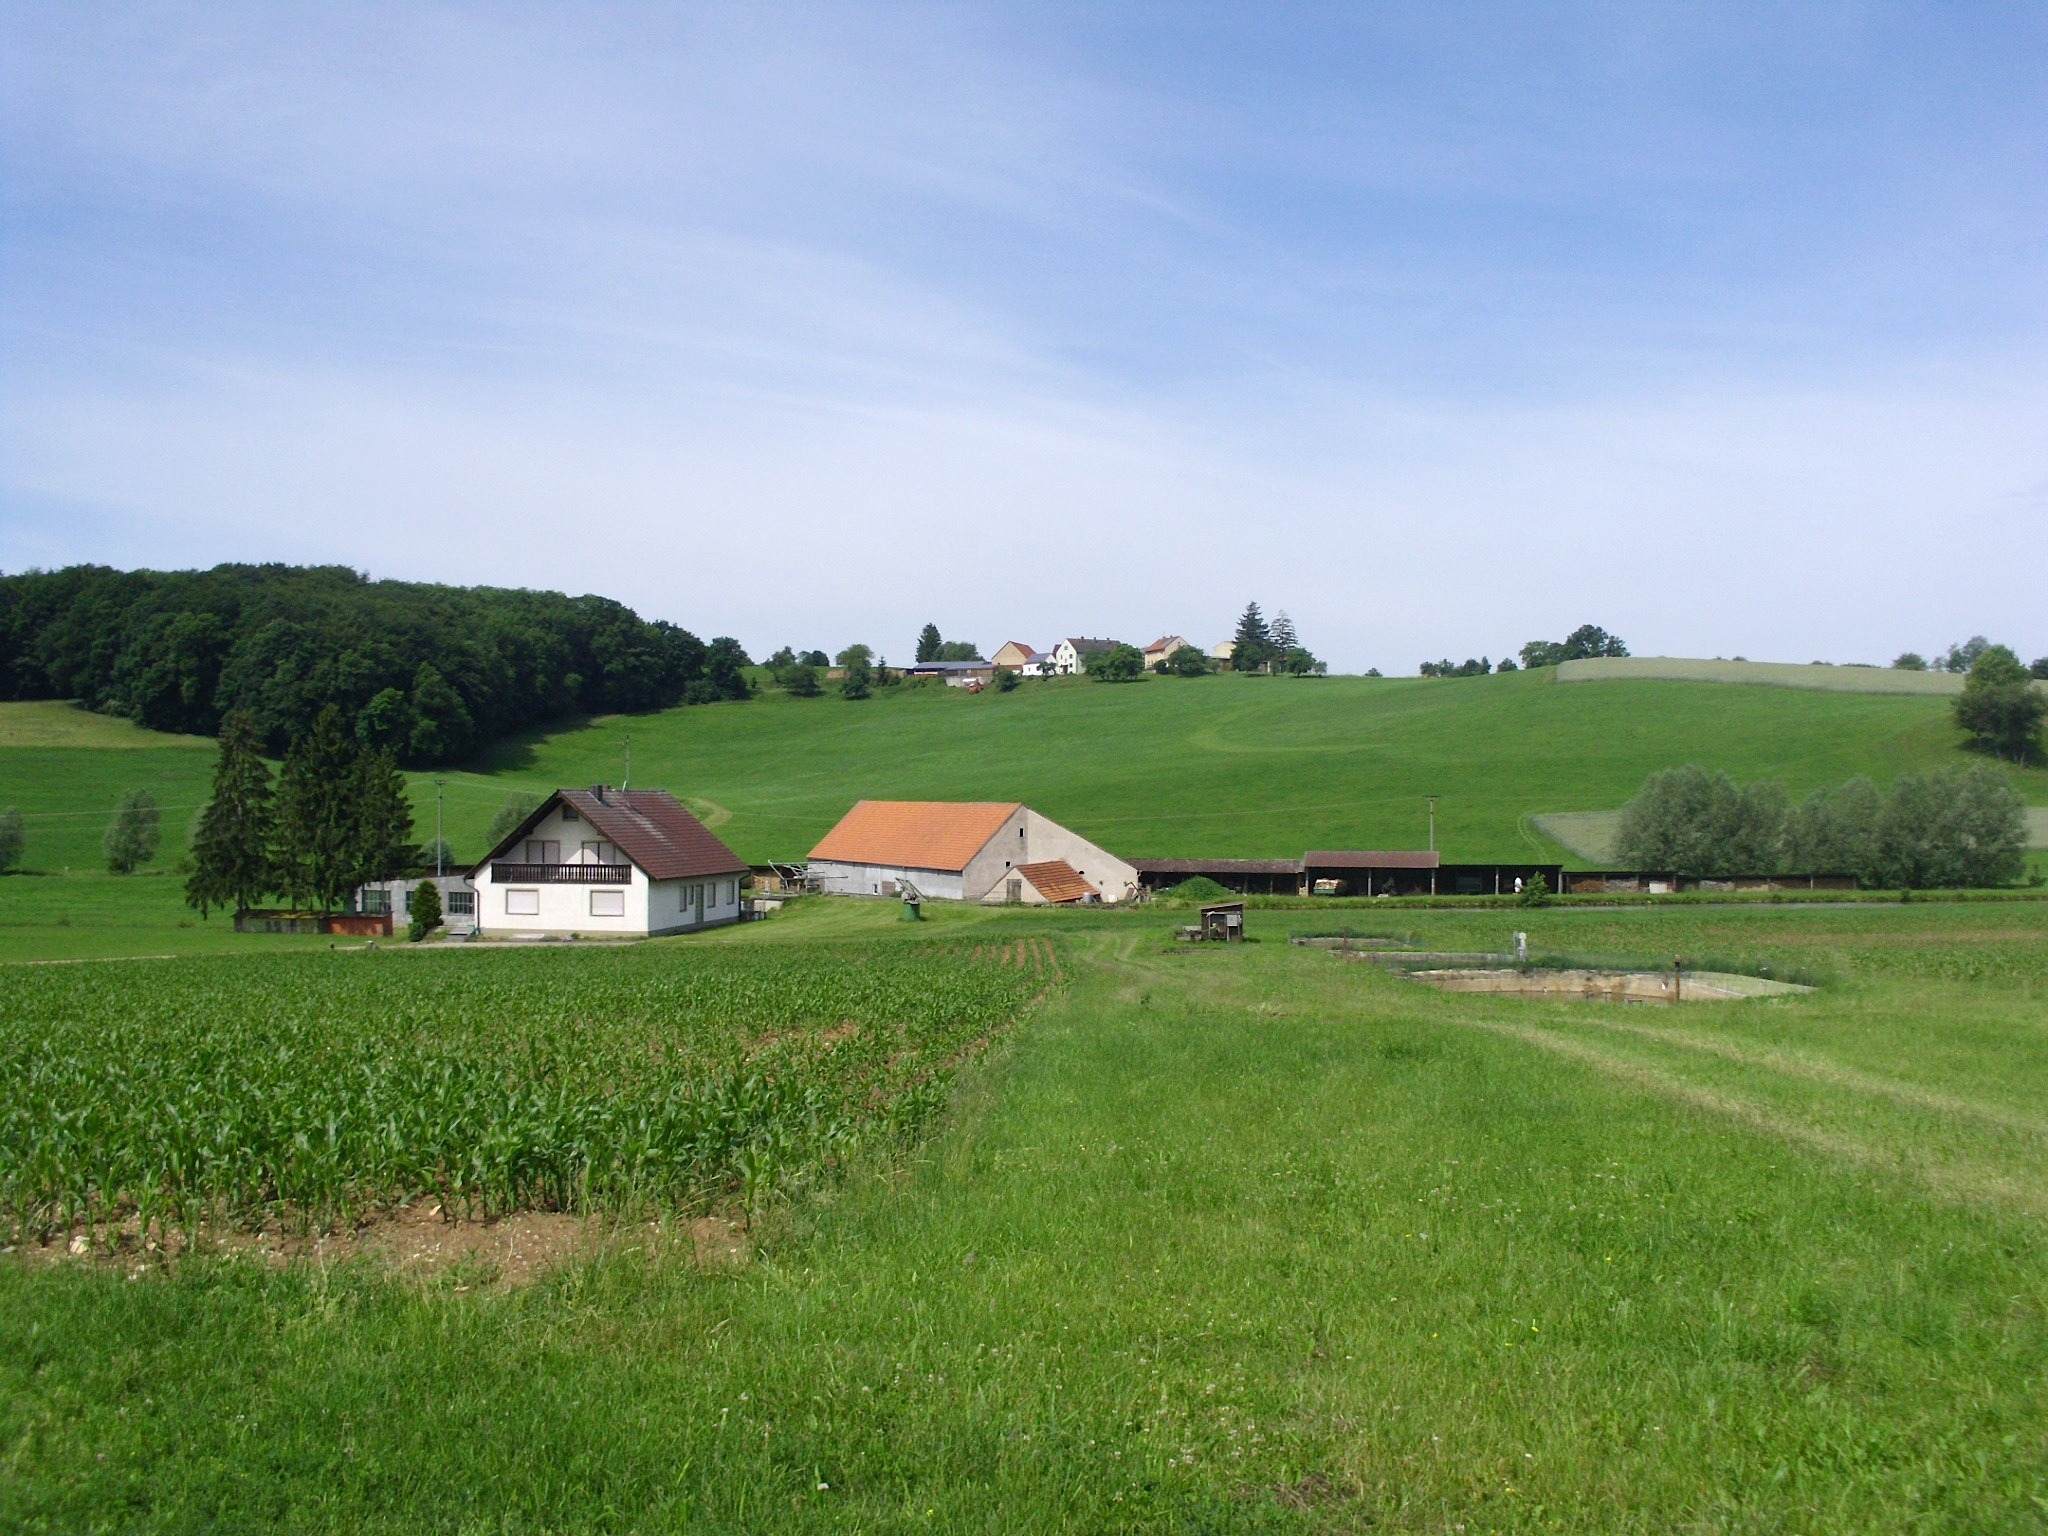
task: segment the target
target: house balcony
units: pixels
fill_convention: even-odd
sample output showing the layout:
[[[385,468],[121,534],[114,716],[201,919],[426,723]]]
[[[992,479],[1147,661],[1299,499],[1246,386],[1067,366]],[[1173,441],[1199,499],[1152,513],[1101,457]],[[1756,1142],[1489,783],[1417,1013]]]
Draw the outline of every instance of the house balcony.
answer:
[[[593,885],[626,885],[631,883],[632,865],[585,863],[523,863],[493,862],[490,867],[492,884],[567,883]]]

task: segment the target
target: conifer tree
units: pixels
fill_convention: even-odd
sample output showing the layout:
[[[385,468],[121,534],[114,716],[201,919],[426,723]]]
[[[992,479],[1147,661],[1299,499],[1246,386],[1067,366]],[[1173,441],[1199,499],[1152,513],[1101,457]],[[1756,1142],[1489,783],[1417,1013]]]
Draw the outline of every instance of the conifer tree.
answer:
[[[186,884],[186,902],[206,916],[212,906],[239,912],[249,910],[270,887],[270,847],[274,833],[272,779],[248,713],[236,711],[223,722],[212,797],[201,816],[193,843],[193,870]]]
[[[341,895],[345,895],[366,882],[392,879],[418,863],[421,851],[411,842],[413,824],[411,804],[393,755],[389,751],[359,749],[349,777],[344,815],[349,823],[352,856]]]
[[[920,664],[940,660],[940,651],[943,644],[941,634],[935,623],[927,623],[921,631],[916,645],[915,660]]]
[[[1271,626],[1271,641],[1276,650],[1283,656],[1297,648],[1299,644],[1295,628],[1286,612],[1282,609]]]
[[[1258,671],[1267,667],[1274,658],[1275,650],[1272,634],[1256,602],[1248,605],[1237,626],[1231,660],[1233,668],[1240,672]]]
[[[330,704],[321,710],[311,727],[287,751],[277,785],[273,855],[277,888],[285,892],[296,907],[312,900],[323,910],[333,910],[354,887],[353,876],[360,846],[349,806],[358,756],[356,743],[344,729],[339,709]]]

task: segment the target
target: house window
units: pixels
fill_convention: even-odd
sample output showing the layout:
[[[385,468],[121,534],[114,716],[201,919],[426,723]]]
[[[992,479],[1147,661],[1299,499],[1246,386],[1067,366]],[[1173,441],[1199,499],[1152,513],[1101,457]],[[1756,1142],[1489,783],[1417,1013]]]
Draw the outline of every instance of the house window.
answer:
[[[580,812],[572,805],[564,802],[560,809],[561,819],[566,822],[572,822],[580,820]]]
[[[625,913],[625,894],[623,890],[594,889],[590,893],[590,914],[594,917],[623,917]]]
[[[390,894],[388,890],[376,887],[365,887],[361,894],[361,911],[366,914],[379,914],[388,913],[391,909]]]
[[[581,842],[580,847],[583,862],[601,864],[614,864],[619,862],[616,846],[608,841],[598,840],[586,840]]]
[[[528,839],[525,844],[525,862],[531,864],[561,864],[561,843],[557,840]]]
[[[539,893],[537,889],[506,889],[505,894],[505,911],[507,916],[537,916],[539,912]]]
[[[474,914],[474,892],[457,890],[448,893],[446,910],[449,915],[470,916]]]

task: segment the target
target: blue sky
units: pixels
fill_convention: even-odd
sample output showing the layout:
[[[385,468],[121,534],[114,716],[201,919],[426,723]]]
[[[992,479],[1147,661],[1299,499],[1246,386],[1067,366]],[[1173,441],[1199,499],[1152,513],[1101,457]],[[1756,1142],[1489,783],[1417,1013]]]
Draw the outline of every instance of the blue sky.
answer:
[[[1489,654],[1593,620],[1647,653],[1873,661],[1981,632],[2048,653],[2048,11],[2032,7],[463,7],[7,6],[0,52],[0,565],[204,565],[227,559],[343,562],[382,576],[594,590],[756,650],[864,639],[898,656],[926,619],[985,646],[1081,633],[1221,639],[1247,598],[1290,612],[1309,644],[1345,671]]]

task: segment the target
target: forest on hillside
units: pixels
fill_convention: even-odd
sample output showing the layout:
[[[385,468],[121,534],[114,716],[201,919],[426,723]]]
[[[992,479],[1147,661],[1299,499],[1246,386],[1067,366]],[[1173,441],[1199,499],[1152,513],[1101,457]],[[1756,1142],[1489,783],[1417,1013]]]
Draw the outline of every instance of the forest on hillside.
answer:
[[[735,639],[708,643],[665,621],[648,621],[612,599],[519,589],[467,588],[371,579],[348,568],[266,564],[169,573],[87,566],[0,576],[0,700],[65,699],[163,731],[213,735],[229,712],[247,711],[266,752],[282,753],[330,702],[339,707],[359,737],[415,767],[447,763],[506,733],[561,715],[642,710],[747,696],[746,656]]]

